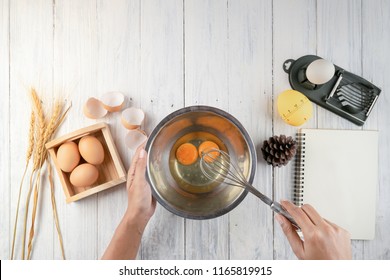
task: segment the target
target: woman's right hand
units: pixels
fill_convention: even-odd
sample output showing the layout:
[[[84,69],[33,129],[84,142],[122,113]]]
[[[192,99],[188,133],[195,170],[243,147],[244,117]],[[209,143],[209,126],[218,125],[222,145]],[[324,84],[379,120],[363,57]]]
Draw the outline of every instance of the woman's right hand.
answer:
[[[296,230],[286,218],[279,214],[275,216],[288,240],[296,256],[300,259],[352,259],[350,233],[333,223],[321,217],[315,209],[311,205],[306,204],[301,207],[296,206],[290,202],[286,201],[282,201],[281,204],[294,219],[298,224],[302,231],[304,242],[299,236]]]

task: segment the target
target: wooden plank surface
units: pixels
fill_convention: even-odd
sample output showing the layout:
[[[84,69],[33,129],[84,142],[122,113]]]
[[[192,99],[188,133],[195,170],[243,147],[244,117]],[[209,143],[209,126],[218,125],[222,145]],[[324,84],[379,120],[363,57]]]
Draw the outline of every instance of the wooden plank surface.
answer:
[[[330,1],[317,1],[317,49],[318,55],[332,61],[337,65],[358,75],[362,75],[362,47],[361,32],[362,28],[361,15],[361,1],[339,1],[334,0]],[[318,128],[349,129],[360,129],[362,128],[340,117],[335,117],[334,114],[321,108],[318,112]],[[359,259],[363,259],[363,243],[366,241],[360,241],[352,240],[353,252],[353,257]]]
[[[157,123],[169,113],[184,106],[183,97],[183,2],[174,0],[148,1],[141,1],[141,9],[140,13],[141,19],[141,39],[140,98],[141,107],[145,110],[147,118],[146,130],[149,134]],[[154,216],[151,220],[144,234],[142,247],[140,252],[143,259],[183,259],[185,255],[184,247],[185,241],[184,219],[169,212],[160,205],[158,205]]]
[[[368,80],[380,86],[382,91],[379,102],[371,114],[368,122],[363,129],[379,129],[379,176],[378,180],[379,186],[377,193],[376,235],[374,240],[363,243],[363,259],[390,259],[390,199],[390,179],[389,175],[390,166],[390,162],[387,155],[390,155],[390,98],[388,93],[390,89],[390,57],[387,51],[390,45],[390,17],[387,15],[390,10],[390,1],[363,1],[362,6],[362,75]]]
[[[18,1],[10,1],[10,99],[9,103],[11,124],[9,133],[11,158],[9,164],[11,175],[10,183],[11,189],[10,197],[11,217],[15,215],[20,182],[25,165],[28,142],[28,136],[31,108],[30,87],[35,87],[41,98],[43,107],[50,111],[52,105],[53,69],[53,15],[52,2],[47,0],[41,0],[34,3],[30,1],[16,0]],[[31,257],[38,259],[53,259],[53,223],[49,187],[42,187],[39,193],[39,199],[43,202],[38,210],[35,228],[35,235],[33,243],[34,250]],[[22,195],[21,199],[20,216],[17,235],[18,241],[15,248],[17,258],[21,257],[22,234],[26,207],[26,196]],[[30,203],[28,217],[26,245],[30,231],[31,214],[33,203]],[[24,185],[23,195],[27,192],[30,171]]]
[[[9,80],[10,75],[9,70],[9,18],[9,1],[1,1],[0,5],[0,86],[1,99],[0,110],[0,119],[2,120],[2,124],[0,128],[0,138],[3,146],[0,153],[0,195],[2,202],[0,206],[0,259],[8,259],[10,256],[10,251],[13,229],[13,225],[15,218],[15,212],[11,213],[10,210],[11,205],[9,200],[10,198],[11,187],[10,180],[10,168],[9,164],[10,156],[10,143],[9,139],[10,123],[10,103]]]
[[[96,0],[80,1],[64,1],[55,1],[54,44],[54,88],[72,102],[72,107],[65,122],[57,135],[62,135],[92,124],[95,122],[84,117],[82,113],[83,105],[87,98],[96,95],[98,91],[97,85],[98,35]],[[59,189],[60,183],[56,181],[57,191],[56,189],[57,208],[65,246],[65,254],[68,259],[98,259],[97,251],[98,221],[98,211],[97,194],[77,202],[66,204],[63,194]],[[57,244],[55,248],[56,258],[60,258]]]
[[[0,90],[1,94],[0,117],[2,121],[0,136],[3,140],[0,149],[0,259],[8,259],[12,237],[12,231],[19,185],[23,169],[28,136],[28,125],[31,107],[28,96],[28,88],[35,85],[46,106],[58,95],[72,102],[72,109],[57,135],[62,135],[97,122],[85,118],[82,113],[82,106],[88,97],[99,97],[110,91],[122,91],[126,97],[126,106],[141,107],[146,113],[145,129],[148,134],[160,120],[169,113],[185,106],[204,104],[220,108],[233,114],[247,129],[257,148],[258,157],[255,187],[277,200],[291,198],[294,163],[282,168],[273,168],[265,164],[260,149],[262,141],[273,135],[295,135],[297,128],[285,124],[279,116],[276,107],[277,96],[284,90],[290,88],[287,75],[282,68],[283,61],[290,58],[296,59],[305,54],[317,54],[367,79],[382,88],[382,93],[366,124],[361,128],[315,105],[313,116],[302,128],[376,129],[380,131],[380,142],[376,237],[373,241],[353,241],[353,257],[359,259],[390,259],[390,199],[388,171],[390,167],[389,99],[386,93],[389,89],[390,2],[386,0],[331,1],[321,0],[274,1],[240,0],[112,0],[60,0],[16,1],[0,0]],[[159,205],[144,235],[138,259],[296,259],[279,225],[274,221],[274,214],[254,196],[248,195],[240,205],[228,214],[212,220],[198,221],[181,218],[169,212]],[[64,241],[66,257],[70,259],[97,259],[102,255],[127,207],[125,184],[67,205],[58,179],[55,174],[57,208]],[[45,182],[41,195],[42,207],[38,209],[38,220],[33,259],[61,259],[61,253],[53,221],[48,189]],[[102,120],[108,123],[125,167],[129,167],[133,153],[126,148],[123,140],[127,132],[120,123],[120,113],[112,113]],[[21,247],[19,241],[15,249],[19,259]],[[24,191],[21,208],[23,214],[25,197]],[[22,237],[20,228],[17,233],[18,241]]]
[[[97,19],[98,41],[97,90],[96,94],[99,96],[111,91],[118,91],[123,92],[126,96],[125,107],[132,106],[139,107],[141,102],[141,94],[139,89],[140,83],[140,1],[117,0],[119,1],[97,1]],[[98,194],[98,243],[97,256],[101,257],[113,235],[113,234],[127,207],[127,194],[125,184],[110,190]],[[127,131],[119,122],[120,113],[109,114],[108,118],[111,132],[122,161],[127,172],[132,158],[132,152],[125,147],[124,141]],[[120,30],[120,32],[113,32],[113,30]]]
[[[253,183],[256,188],[265,194],[272,196],[272,168],[266,164],[261,155],[260,147],[263,141],[272,134],[272,122],[268,121],[272,116],[272,1],[238,1],[228,1],[228,72],[229,112],[238,118],[251,136],[258,153],[256,176]],[[229,243],[230,250],[229,259],[273,259],[273,215],[269,208],[256,197],[249,193],[244,201],[234,210],[230,213],[229,230],[230,234]]]
[[[205,0],[199,1],[185,1],[185,106],[198,105],[207,105],[216,107],[221,109],[228,110],[229,99],[228,86],[228,59],[227,47],[228,41],[227,34],[227,2],[222,0],[214,1]],[[229,215],[224,215],[215,219],[207,220],[186,220],[186,259],[224,259],[228,258],[229,250]],[[207,48],[208,52],[200,51]],[[218,17],[212,16],[218,12]]]
[[[290,126],[283,122],[277,110],[277,99],[280,93],[291,88],[288,81],[288,76],[284,71],[282,67],[284,62],[288,59],[297,59],[303,55],[316,53],[316,7],[314,1],[306,0],[288,2],[281,0],[273,1],[273,100],[272,104],[273,108],[273,134],[268,136],[285,134],[287,136],[295,136],[298,128]],[[273,175],[274,198],[277,202],[281,199],[292,200],[293,181],[294,171],[294,162],[290,162],[287,166],[280,168],[274,168]],[[279,224],[275,220],[274,225],[274,240],[273,257],[276,259],[296,259],[286,238],[283,233]],[[301,127],[316,127],[316,108],[314,105],[313,116]]]

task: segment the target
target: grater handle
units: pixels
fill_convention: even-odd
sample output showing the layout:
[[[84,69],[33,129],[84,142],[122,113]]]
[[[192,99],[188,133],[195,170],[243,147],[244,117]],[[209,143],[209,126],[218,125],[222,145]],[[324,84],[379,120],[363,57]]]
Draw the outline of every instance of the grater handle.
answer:
[[[290,59],[286,60],[283,64],[283,69],[286,73],[290,73],[291,68],[295,61],[294,59]]]

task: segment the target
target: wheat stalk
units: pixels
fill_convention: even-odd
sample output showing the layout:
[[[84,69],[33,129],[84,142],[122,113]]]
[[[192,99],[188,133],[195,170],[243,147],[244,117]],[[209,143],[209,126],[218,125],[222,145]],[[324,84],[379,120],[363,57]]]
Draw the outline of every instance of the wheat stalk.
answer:
[[[32,154],[34,148],[34,144],[35,122],[35,115],[33,111],[32,110],[30,117],[29,139],[29,145],[27,150],[26,159],[26,165],[23,174],[19,189],[19,190],[16,213],[15,218],[13,236],[11,254],[10,259],[12,260],[14,257],[14,251],[16,236],[16,232],[18,220],[19,211],[20,205],[20,201],[23,183],[27,172],[28,167]]]
[[[54,185],[53,180],[52,169],[50,163],[48,164],[49,174],[49,181],[51,189],[51,199],[52,205],[53,215],[55,222],[58,238],[59,239],[62,256],[62,257],[65,261],[65,255],[62,235],[60,230],[58,216],[56,207],[56,203],[54,193]],[[68,108],[65,111],[59,118],[56,124],[55,123],[54,131],[61,125],[65,118],[72,105],[71,103]]]
[[[65,254],[64,250],[62,234],[61,233],[59,223],[55,198],[54,193],[54,185],[52,171],[51,165],[52,164],[48,163],[48,168],[49,176],[48,174],[51,192],[51,198],[53,214],[53,217],[55,221],[56,228],[59,241],[62,255],[63,260],[65,260]]]
[[[31,220],[31,225],[30,229],[27,253],[27,259],[29,259],[31,258],[32,246],[32,241],[34,236],[35,230],[35,222],[36,214],[38,203],[38,198],[40,186],[41,173],[41,169],[39,169],[37,177],[35,184],[34,191],[33,204],[33,208]]]
[[[30,91],[33,107],[30,119],[29,142],[26,158],[26,167],[22,179],[19,192],[18,202],[14,228],[14,232],[11,255],[12,260],[14,256],[14,251],[18,216],[21,192],[23,184],[30,160],[32,159],[33,165],[30,177],[25,209],[22,242],[22,259],[25,259],[27,223],[31,196],[34,190],[33,203],[33,207],[31,215],[31,225],[29,235],[27,253],[27,259],[31,258],[33,243],[35,232],[35,223],[39,202],[39,194],[42,182],[41,178],[43,175],[42,167],[47,160],[47,152],[45,145],[52,137],[57,129],[62,123],[71,107],[71,104],[63,113],[63,103],[58,101],[55,102],[49,119],[47,120],[45,115],[43,106],[37,93],[33,87]],[[60,243],[63,258],[65,259],[62,236],[60,231],[54,193],[54,186],[52,176],[51,167],[48,162],[49,180],[51,191],[51,199],[53,214]]]
[[[38,202],[40,185],[41,170],[42,166],[46,159],[47,153],[45,146],[46,142],[50,139],[53,133],[62,109],[62,106],[60,102],[56,102],[55,107],[54,105],[53,113],[50,119],[41,138],[42,140],[41,144],[36,147],[41,150],[38,154],[40,155],[40,159],[38,164],[36,167],[38,170],[38,178],[35,184],[34,191],[34,201],[32,214],[31,219],[31,224],[29,236],[28,247],[27,257],[29,260],[31,255],[32,249],[32,243],[34,236],[35,230],[35,222]]]
[[[33,185],[34,180],[33,180],[35,172],[34,171],[31,173],[30,180],[30,185],[29,190],[27,196],[26,204],[26,208],[24,218],[23,234],[22,241],[22,259],[25,259],[25,247],[26,235],[27,223],[29,204],[32,191]]]
[[[26,159],[27,163],[31,159],[32,153],[34,149],[34,142],[35,124],[35,115],[33,111],[31,113],[30,119],[29,136],[29,145],[27,150]]]
[[[54,130],[58,130],[56,129],[61,125],[72,106],[72,103],[70,103],[70,105],[68,107],[61,116],[56,124],[54,128]]]
[[[25,244],[26,240],[27,220],[29,209],[29,205],[33,188],[33,184],[32,177],[33,175],[43,163],[42,156],[42,147],[44,144],[44,135],[45,131],[46,123],[44,112],[41,101],[38,96],[36,91],[33,87],[30,92],[33,104],[34,111],[36,115],[37,119],[36,136],[36,143],[35,148],[33,152],[33,169],[30,180],[30,186],[27,197],[26,202],[25,218],[24,221],[22,247],[22,259],[26,258],[25,257]],[[36,190],[37,192],[37,187],[35,187],[34,194],[34,202],[38,200],[35,197],[37,197]],[[35,182],[35,186],[39,179],[37,176],[37,178]],[[33,209],[36,209],[35,203]],[[38,172],[38,177],[40,174]]]
[[[38,96],[36,91],[33,87],[30,92],[31,97],[35,114],[37,119],[36,124],[35,136],[36,144],[32,152],[33,154],[33,170],[30,179],[30,186],[26,200],[25,218],[24,221],[22,245],[22,259],[24,259],[25,255],[26,230],[27,228],[27,220],[29,209],[29,204],[33,187],[32,181],[33,173],[37,170],[39,165],[42,160],[41,157],[41,147],[43,143],[43,138],[45,130],[45,124],[46,124],[44,112],[41,101]]]
[[[37,95],[35,90],[33,88],[31,92],[31,93],[36,114],[37,114],[38,118],[37,140],[36,144],[37,142],[36,148],[34,151],[34,162],[33,169],[34,171],[38,169],[43,163],[42,156],[42,147],[44,144],[44,136],[46,128],[46,122],[43,108],[40,100]]]

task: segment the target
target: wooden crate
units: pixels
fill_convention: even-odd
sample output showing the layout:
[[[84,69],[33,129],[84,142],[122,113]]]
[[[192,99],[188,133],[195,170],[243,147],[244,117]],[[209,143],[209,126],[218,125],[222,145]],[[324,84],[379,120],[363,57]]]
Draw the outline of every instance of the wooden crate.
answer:
[[[60,179],[66,198],[67,203],[73,202],[99,192],[113,187],[126,181],[126,172],[115,145],[107,123],[99,123],[94,125],[83,128],[46,143],[46,147],[52,159]],[[95,136],[103,145],[105,157],[103,163],[96,166],[99,172],[99,177],[95,183],[81,191],[77,191],[70,182],[69,178],[70,174],[61,170],[58,164],[56,153],[60,145],[68,141],[73,141],[78,144],[79,139],[87,135]],[[79,164],[83,163],[82,157]]]

